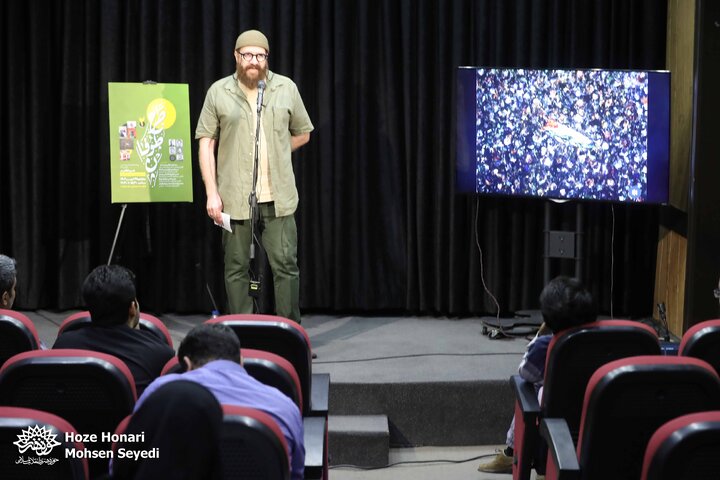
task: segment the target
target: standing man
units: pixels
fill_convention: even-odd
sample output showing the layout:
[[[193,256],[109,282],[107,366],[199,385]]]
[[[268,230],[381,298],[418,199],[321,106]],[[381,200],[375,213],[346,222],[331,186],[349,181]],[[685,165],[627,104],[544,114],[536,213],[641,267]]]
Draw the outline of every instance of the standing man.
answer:
[[[15,300],[17,279],[16,263],[14,259],[0,253],[0,309],[11,309]]]
[[[249,197],[252,190],[258,108],[259,81],[266,85],[262,99],[256,190],[259,209],[258,223],[263,227],[262,242],[272,270],[275,292],[276,313],[299,323],[299,271],[297,263],[297,232],[294,214],[298,204],[298,196],[290,153],[308,142],[313,127],[296,85],[291,79],[270,71],[268,66],[269,44],[264,34],[256,30],[249,30],[238,36],[235,47],[236,72],[214,83],[208,91],[194,137],[199,140],[199,161],[207,197],[207,213],[217,224],[222,224],[222,211],[230,215],[232,232],[223,230],[225,284],[231,313],[252,313],[253,302],[249,294],[249,278],[251,234]]]

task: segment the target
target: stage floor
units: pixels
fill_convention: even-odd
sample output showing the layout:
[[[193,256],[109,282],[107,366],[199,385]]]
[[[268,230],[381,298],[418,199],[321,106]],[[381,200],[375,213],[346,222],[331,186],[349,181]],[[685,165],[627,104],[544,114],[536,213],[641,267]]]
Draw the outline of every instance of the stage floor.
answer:
[[[330,373],[333,382],[392,383],[438,381],[507,380],[516,370],[529,338],[524,337],[492,339],[482,333],[482,321],[478,318],[453,319],[426,317],[354,316],[305,315],[302,322],[311,340],[313,350],[319,357],[313,361],[313,373]],[[47,310],[23,311],[34,321],[41,339],[49,348],[56,339],[58,328],[63,319],[76,311],[55,312]],[[208,315],[181,315],[169,313],[159,316],[169,329],[176,348],[191,328],[207,319]]]

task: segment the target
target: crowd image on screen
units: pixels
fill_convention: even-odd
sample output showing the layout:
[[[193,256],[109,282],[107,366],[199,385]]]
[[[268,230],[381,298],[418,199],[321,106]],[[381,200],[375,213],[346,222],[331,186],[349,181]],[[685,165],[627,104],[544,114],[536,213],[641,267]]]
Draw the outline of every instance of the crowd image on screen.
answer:
[[[644,72],[614,71],[526,70],[478,69],[476,77],[476,189],[478,193],[623,201],[643,201],[647,195],[647,154],[648,74]]]

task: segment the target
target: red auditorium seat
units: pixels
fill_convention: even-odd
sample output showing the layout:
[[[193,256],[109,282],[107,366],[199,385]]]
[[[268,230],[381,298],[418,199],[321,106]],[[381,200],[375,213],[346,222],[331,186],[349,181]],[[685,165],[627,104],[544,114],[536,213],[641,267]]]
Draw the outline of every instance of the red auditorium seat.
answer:
[[[649,442],[644,456],[641,480],[709,480],[718,478],[720,474],[720,410],[711,411],[685,415],[672,420],[662,426],[654,433]]]
[[[262,480],[290,480],[290,468],[288,448],[283,433],[271,416],[259,410],[242,407],[223,405],[224,417],[221,438],[221,454],[223,470],[223,478],[227,479]]]
[[[160,376],[173,373],[182,373],[184,370],[180,364],[178,358],[175,356],[168,360],[165,365],[161,371]]]
[[[264,351],[242,348],[242,354],[244,361],[244,366],[250,375],[263,383],[274,387],[284,393],[296,403],[302,413],[304,402],[299,378],[292,364],[278,355]],[[327,455],[328,435],[328,426],[326,417],[303,416],[304,434],[304,442],[306,451],[305,474],[306,479],[328,479],[328,459]],[[182,373],[177,357],[173,357],[164,367],[161,375],[169,373]]]
[[[172,348],[174,348],[172,338],[166,325],[157,317],[147,313],[141,312],[139,322],[140,329],[146,330],[152,332]],[[89,311],[81,311],[66,317],[62,322],[58,330],[58,337],[62,332],[76,330],[88,326],[91,322],[91,317]]]
[[[714,367],[716,371],[720,374],[720,319],[714,319],[698,323],[687,330],[682,337],[679,349],[678,354],[698,358],[704,360]]]
[[[66,433],[78,434],[77,430],[65,420],[55,415],[40,410],[12,407],[0,407],[0,463],[2,467],[2,478],[7,479],[32,478],[39,480],[85,480],[89,478],[88,463],[85,458],[65,458],[65,450],[70,448],[80,451],[85,449],[84,444],[73,437],[72,441],[66,441]],[[21,453],[15,443],[19,441],[19,437],[25,429],[40,428],[54,436],[49,438],[57,444],[49,444],[50,452],[40,456],[31,447]],[[21,458],[30,461],[30,457],[48,460],[41,466],[22,463]]]
[[[547,442],[549,449],[546,480],[569,479],[589,480],[626,479],[639,479],[642,471],[643,455],[653,432],[670,420],[682,415],[720,408],[720,378],[707,362],[689,357],[639,356],[610,362],[596,371],[588,383],[584,400],[578,444],[575,448],[566,422],[562,419],[544,418],[541,423],[541,433]]]
[[[240,339],[242,347],[270,352],[285,358],[293,365],[300,380],[304,407],[302,411],[303,415],[306,456],[305,463],[305,479],[319,479],[328,477],[328,411],[330,378],[328,374],[312,374],[312,356],[310,339],[303,327],[294,321],[278,316],[258,314],[229,314],[209,320],[205,323],[222,323],[234,330]]]
[[[250,375],[264,384],[275,387],[286,395],[303,411],[303,399],[299,378],[293,366],[285,359],[273,353],[258,350],[242,348],[241,353],[243,360],[243,366]],[[173,357],[167,362],[160,375],[172,373],[181,373],[183,370],[177,357]]]
[[[310,339],[303,327],[295,322],[278,316],[255,314],[230,314],[208,320],[206,323],[222,323],[233,329],[240,339],[242,347],[252,349],[267,351],[278,355],[289,361],[295,369],[300,380],[304,402],[303,416],[320,416],[327,417],[329,388],[329,374],[312,374],[312,356]]]
[[[302,413],[304,410],[304,402],[302,394],[301,383],[296,371],[292,364],[284,358],[272,353],[260,350],[250,349],[241,349],[244,361],[243,365],[248,373],[256,379],[264,384],[273,386],[292,399]]]
[[[101,441],[102,433],[112,432],[120,421],[132,411],[136,398],[134,379],[127,366],[120,360],[113,356],[87,350],[69,349],[27,351],[12,357],[0,368],[0,405],[31,408],[52,413],[70,422],[80,433],[97,435],[98,442],[87,445],[90,450],[106,450],[110,443]],[[92,477],[104,473],[107,468],[107,459],[92,459],[89,463]]]
[[[515,455],[517,459],[513,467],[513,480],[528,480],[533,468],[543,473],[547,449],[539,434],[539,423],[542,418],[561,418],[565,420],[570,430],[573,440],[577,441],[586,385],[594,372],[603,365],[613,360],[638,355],[657,355],[661,353],[658,337],[652,328],[638,322],[623,320],[605,320],[590,323],[561,332],[553,337],[549,345],[547,354],[542,403],[538,402],[534,386],[517,375],[510,378],[516,394],[515,427]]]
[[[0,309],[0,365],[14,355],[22,352],[39,349],[41,344],[37,331],[33,323],[28,317],[21,313],[12,310]]]

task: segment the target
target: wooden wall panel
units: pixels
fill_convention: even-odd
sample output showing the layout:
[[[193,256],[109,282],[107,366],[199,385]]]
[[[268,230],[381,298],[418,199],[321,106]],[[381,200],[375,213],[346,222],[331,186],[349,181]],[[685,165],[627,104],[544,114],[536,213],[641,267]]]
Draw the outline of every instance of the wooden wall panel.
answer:
[[[670,203],[679,210],[687,212],[692,132],[693,72],[695,26],[695,0],[668,0],[668,24],[666,56],[666,68],[671,71],[671,139],[670,172]]]
[[[688,195],[690,180],[690,165],[692,141],[694,48],[695,36],[695,0],[668,0],[668,7],[666,68],[671,71],[671,139],[670,162],[670,210],[674,209],[671,215],[676,221],[671,225],[660,226],[657,256],[654,299],[656,304],[663,301],[666,305],[668,322],[672,333],[677,336],[681,336],[685,327],[684,314],[687,249],[687,225]],[[657,321],[660,317],[655,307],[653,316]],[[676,228],[679,222],[681,228]]]
[[[656,270],[656,285],[654,299],[654,304],[665,303],[667,320],[671,333],[679,338],[684,331],[684,301],[685,283],[687,240],[684,236],[662,226],[660,232],[660,240],[658,246]],[[654,313],[654,318],[659,319],[658,311],[656,306]]]

